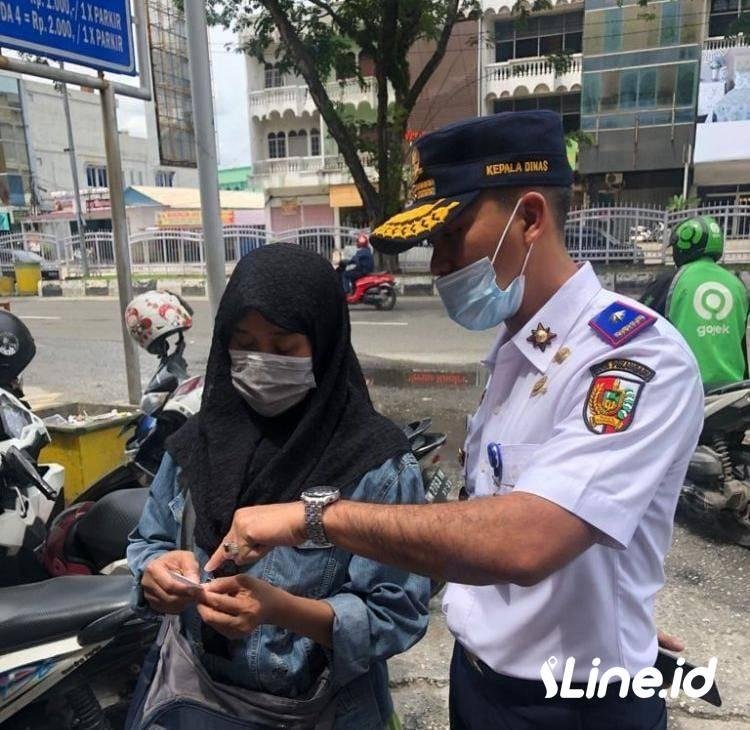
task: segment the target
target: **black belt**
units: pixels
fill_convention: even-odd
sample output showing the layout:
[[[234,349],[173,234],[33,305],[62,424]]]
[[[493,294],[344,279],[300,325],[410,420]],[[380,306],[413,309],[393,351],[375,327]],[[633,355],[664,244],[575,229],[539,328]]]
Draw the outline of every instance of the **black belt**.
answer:
[[[580,698],[562,698],[558,697],[545,699],[546,689],[542,680],[532,680],[508,676],[496,672],[479,658],[459,644],[462,655],[470,669],[481,677],[481,681],[501,692],[503,697],[508,699],[513,698],[520,703],[524,704],[528,703],[549,702],[575,703],[580,702],[590,703],[614,701],[625,702],[639,699],[630,692],[624,699],[619,696],[621,682],[614,682],[608,685],[606,695],[600,699],[598,696],[588,699],[584,696]],[[570,688],[586,691],[587,682],[570,682]]]

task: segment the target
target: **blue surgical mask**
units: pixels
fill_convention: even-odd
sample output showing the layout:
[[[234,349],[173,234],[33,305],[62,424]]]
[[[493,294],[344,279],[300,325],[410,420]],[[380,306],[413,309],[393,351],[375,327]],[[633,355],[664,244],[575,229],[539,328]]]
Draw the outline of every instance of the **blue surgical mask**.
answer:
[[[514,217],[521,203],[519,199],[500,238],[494,254],[491,260],[486,256],[463,268],[437,279],[436,287],[450,318],[468,330],[482,330],[494,327],[516,314],[520,308],[523,298],[525,282],[524,273],[532,247],[530,247],[518,276],[504,290],[497,285],[494,263]]]

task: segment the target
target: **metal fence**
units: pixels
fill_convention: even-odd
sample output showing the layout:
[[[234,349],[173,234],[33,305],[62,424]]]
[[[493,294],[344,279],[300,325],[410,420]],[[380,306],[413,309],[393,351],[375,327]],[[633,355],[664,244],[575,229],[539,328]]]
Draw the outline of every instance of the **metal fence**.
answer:
[[[750,263],[750,205],[714,205],[676,212],[656,207],[630,206],[610,206],[571,210],[565,228],[565,243],[572,256],[577,260],[645,266],[672,262],[668,244],[671,230],[682,221],[695,215],[710,215],[718,222],[725,235],[725,261],[729,263]],[[134,273],[155,276],[181,276],[206,274],[203,234],[200,230],[160,229],[135,234],[130,237],[131,266]],[[331,260],[335,251],[354,245],[361,230],[336,227],[307,227],[273,233],[260,226],[233,226],[224,227],[224,256],[228,273],[239,259],[253,249],[273,241],[289,241],[318,253]],[[4,268],[11,267],[17,250],[31,251],[43,256],[46,268],[57,268],[62,276],[80,276],[82,271],[80,238],[76,235],[62,239],[32,231],[15,234],[0,234],[0,265]],[[94,275],[115,274],[115,255],[112,234],[108,232],[89,232],[84,235],[90,273]],[[432,247],[425,245],[411,249],[398,257],[403,273],[428,273]]]

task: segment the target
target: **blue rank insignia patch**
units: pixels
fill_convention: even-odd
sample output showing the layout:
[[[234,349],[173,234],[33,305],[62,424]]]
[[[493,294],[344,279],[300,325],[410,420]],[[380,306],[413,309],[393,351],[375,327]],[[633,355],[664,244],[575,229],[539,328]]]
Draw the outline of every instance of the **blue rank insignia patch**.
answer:
[[[606,342],[613,347],[617,347],[629,341],[639,333],[656,322],[656,317],[648,313],[623,302],[616,301],[612,303],[589,322],[590,327]]]

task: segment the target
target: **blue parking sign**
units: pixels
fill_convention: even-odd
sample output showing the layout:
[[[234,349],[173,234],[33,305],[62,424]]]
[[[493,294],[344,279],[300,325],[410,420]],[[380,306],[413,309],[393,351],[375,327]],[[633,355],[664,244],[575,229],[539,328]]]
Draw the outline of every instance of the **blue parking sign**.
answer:
[[[133,48],[129,0],[0,0],[0,46],[102,70],[106,70],[129,75],[136,75]]]

